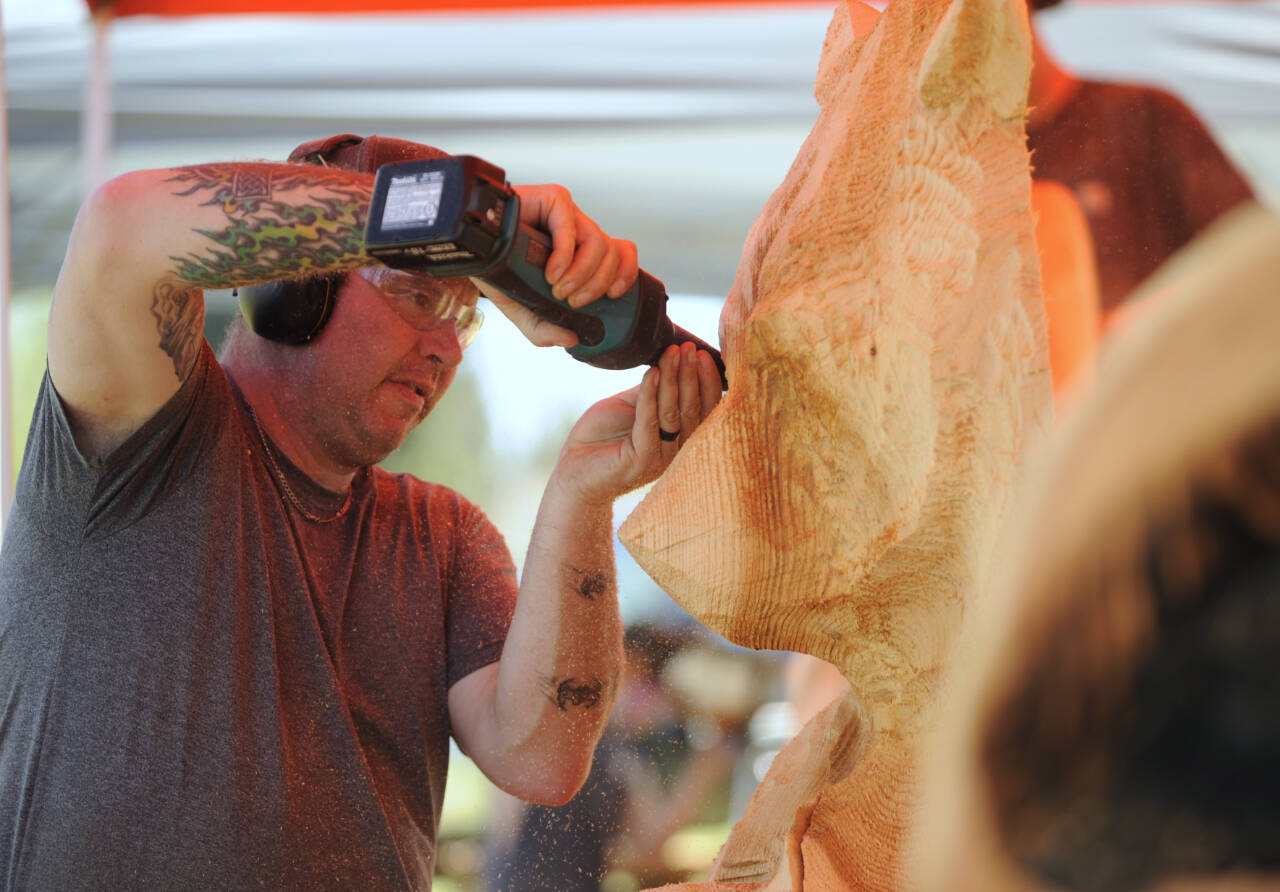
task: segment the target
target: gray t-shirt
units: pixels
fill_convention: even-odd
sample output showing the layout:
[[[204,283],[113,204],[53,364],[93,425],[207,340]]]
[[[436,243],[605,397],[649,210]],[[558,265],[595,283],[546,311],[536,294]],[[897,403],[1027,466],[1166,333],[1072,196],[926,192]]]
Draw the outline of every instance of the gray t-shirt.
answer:
[[[45,376],[0,557],[0,882],[4,889],[424,889],[430,887],[448,756],[447,687],[500,657],[518,586],[511,557],[499,534],[477,508],[449,489],[374,468],[357,476],[349,509],[332,523],[310,521],[284,498],[279,473],[316,517],[334,513],[333,499],[276,453],[274,469],[247,408],[206,344],[193,375],[168,404],[107,458],[92,462],[77,452],[63,407]]]

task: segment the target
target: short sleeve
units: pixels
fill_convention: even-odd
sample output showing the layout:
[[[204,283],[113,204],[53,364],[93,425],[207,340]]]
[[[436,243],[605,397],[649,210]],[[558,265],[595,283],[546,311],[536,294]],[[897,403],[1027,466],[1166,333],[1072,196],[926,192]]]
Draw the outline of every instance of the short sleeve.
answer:
[[[1178,166],[1170,178],[1178,185],[1188,229],[1193,234],[1205,229],[1225,212],[1255,197],[1250,184],[1228,157],[1205,125],[1192,110],[1174,96],[1162,93],[1157,95],[1163,120],[1161,127],[1168,135],[1162,147],[1166,157]]]
[[[51,514],[42,523],[51,523],[53,514],[78,524],[84,538],[101,538],[127,528],[152,511],[155,506],[172,495],[206,456],[223,423],[230,396],[223,376],[221,389],[210,385],[222,373],[207,342],[191,374],[179,389],[150,419],[107,455],[99,458],[82,455],[75,444],[68,415],[47,372],[41,385],[17,494],[37,514]],[[39,509],[42,499],[62,502],[57,511]]]
[[[478,507],[458,495],[455,510],[453,554],[449,576],[446,622],[447,658],[447,685],[451,686],[469,674],[499,659],[514,612],[518,583],[516,570],[509,550],[500,533]]]

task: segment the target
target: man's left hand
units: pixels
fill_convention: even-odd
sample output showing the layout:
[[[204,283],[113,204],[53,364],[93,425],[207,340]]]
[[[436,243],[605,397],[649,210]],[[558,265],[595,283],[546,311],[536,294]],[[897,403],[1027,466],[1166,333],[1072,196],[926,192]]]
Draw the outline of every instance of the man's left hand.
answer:
[[[571,430],[553,478],[577,497],[589,500],[609,500],[659,477],[682,446],[722,398],[720,375],[710,355],[688,343],[669,346],[656,367],[648,370],[639,386],[593,405]]]

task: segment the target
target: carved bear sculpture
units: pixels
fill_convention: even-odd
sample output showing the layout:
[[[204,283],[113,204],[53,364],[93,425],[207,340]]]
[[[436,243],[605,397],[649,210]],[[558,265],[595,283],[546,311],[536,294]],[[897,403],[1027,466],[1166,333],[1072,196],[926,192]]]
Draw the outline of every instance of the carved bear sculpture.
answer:
[[[754,225],[720,323],[730,386],[727,396],[620,530],[621,539],[644,569],[695,617],[740,645],[811,653],[837,666],[852,684],[852,695],[817,717],[779,757],[722,851],[711,879],[783,889],[894,889],[902,887],[905,838],[917,806],[918,743],[929,726],[938,680],[967,606],[987,585],[1002,516],[1019,479],[1021,457],[1051,426],[1051,394],[1023,123],[1030,60],[1024,0],[895,0],[882,15],[857,1],[840,4],[830,25],[815,86],[821,115],[794,164]]]

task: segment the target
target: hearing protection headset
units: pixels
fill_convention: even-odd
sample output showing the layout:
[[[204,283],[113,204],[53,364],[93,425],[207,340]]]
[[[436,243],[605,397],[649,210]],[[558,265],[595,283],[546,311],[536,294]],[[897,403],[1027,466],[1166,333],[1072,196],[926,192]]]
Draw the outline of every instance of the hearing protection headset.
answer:
[[[302,280],[278,280],[239,289],[239,300],[242,313],[252,331],[269,340],[296,346],[308,343],[322,331],[332,314],[345,273],[333,273]],[[306,142],[294,149],[288,160],[292,163],[307,163],[372,174],[384,164],[412,160],[428,160],[449,157],[448,153],[428,145],[374,135],[366,138],[348,134],[342,134],[325,139]]]
[[[273,341],[296,346],[309,342],[321,331],[331,316],[337,292],[345,277],[344,273],[303,280],[278,280],[239,289],[240,308],[251,330],[260,336]]]

